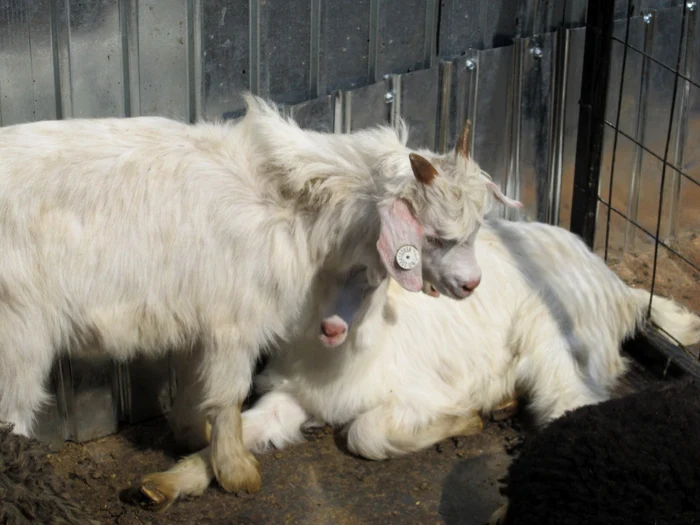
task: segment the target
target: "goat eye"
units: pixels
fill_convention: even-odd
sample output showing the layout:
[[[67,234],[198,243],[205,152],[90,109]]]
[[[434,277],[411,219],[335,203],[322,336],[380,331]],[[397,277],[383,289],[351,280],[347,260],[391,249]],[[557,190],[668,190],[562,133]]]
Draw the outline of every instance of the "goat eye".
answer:
[[[436,237],[430,236],[426,236],[426,241],[427,239],[428,243],[434,246],[442,248],[444,244],[442,240]]]

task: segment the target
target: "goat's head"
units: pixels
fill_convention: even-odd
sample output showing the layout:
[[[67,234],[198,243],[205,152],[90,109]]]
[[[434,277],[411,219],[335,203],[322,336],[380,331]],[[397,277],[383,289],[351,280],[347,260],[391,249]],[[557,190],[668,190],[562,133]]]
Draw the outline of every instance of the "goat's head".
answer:
[[[388,179],[385,197],[379,205],[381,228],[377,247],[383,264],[392,278],[408,291],[424,291],[424,279],[432,284],[435,290],[455,299],[462,299],[470,295],[480,282],[481,272],[475,253],[475,239],[483,218],[494,197],[510,207],[522,207],[520,203],[504,196],[499,187],[483,174],[476,162],[469,156],[470,124],[468,120],[452,154],[439,155],[424,151],[411,153],[408,158],[412,174]]]

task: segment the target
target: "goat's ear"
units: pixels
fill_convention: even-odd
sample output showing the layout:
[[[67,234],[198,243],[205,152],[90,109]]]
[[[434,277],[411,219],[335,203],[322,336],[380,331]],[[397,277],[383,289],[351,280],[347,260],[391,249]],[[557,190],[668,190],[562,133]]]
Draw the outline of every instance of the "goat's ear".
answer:
[[[471,136],[471,120],[468,119],[465,123],[464,127],[457,141],[455,149],[455,156],[461,156],[465,159],[469,159],[469,155]]]
[[[438,175],[437,169],[426,159],[420,155],[414,153],[410,153],[409,157],[412,169],[415,177],[420,182],[427,185],[431,184]]]
[[[514,208],[522,208],[523,204],[520,202],[509,198],[503,194],[499,186],[495,183],[491,181],[487,181],[487,187],[492,193],[495,198],[507,206]]]
[[[423,229],[406,202],[401,199],[396,199],[386,205],[380,206],[379,213],[381,226],[377,247],[381,260],[389,274],[393,278],[405,289],[409,291],[418,292],[423,289],[421,255],[421,250],[423,238]]]

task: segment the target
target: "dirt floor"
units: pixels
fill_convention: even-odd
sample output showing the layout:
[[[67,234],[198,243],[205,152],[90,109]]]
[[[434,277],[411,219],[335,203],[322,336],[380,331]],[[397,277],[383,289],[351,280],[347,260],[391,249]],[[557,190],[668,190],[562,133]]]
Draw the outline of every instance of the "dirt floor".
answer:
[[[180,501],[161,515],[144,508],[135,490],[129,490],[142,474],[169,468],[177,454],[165,422],[160,419],[128,429],[117,435],[82,444],[67,443],[60,453],[51,455],[51,463],[70,480],[73,496],[105,524],[129,525],[146,524],[354,524],[484,524],[501,502],[498,479],[504,475],[510,460],[507,450],[519,442],[520,432],[509,422],[488,422],[482,434],[466,438],[452,438],[420,453],[384,462],[372,462],[355,457],[344,451],[342,439],[327,428],[315,431],[306,443],[260,457],[264,483],[261,492],[253,496],[238,497],[213,486],[201,497]]]
[[[475,436],[451,438],[417,454],[381,462],[368,461],[351,455],[345,450],[343,438],[328,427],[307,434],[308,442],[259,457],[264,483],[260,494],[238,496],[226,493],[214,484],[200,497],[178,501],[164,513],[152,512],[134,487],[143,474],[168,469],[183,451],[178,451],[166,423],[162,418],[128,428],[116,435],[81,444],[66,443],[61,451],[48,456],[57,471],[68,479],[72,496],[103,524],[128,525],[194,524],[210,525],[307,524],[319,525],[402,524],[485,525],[490,515],[503,501],[499,489],[502,478],[529,425],[522,413],[509,421],[487,421],[483,432]],[[632,391],[657,380],[634,362],[617,395]]]

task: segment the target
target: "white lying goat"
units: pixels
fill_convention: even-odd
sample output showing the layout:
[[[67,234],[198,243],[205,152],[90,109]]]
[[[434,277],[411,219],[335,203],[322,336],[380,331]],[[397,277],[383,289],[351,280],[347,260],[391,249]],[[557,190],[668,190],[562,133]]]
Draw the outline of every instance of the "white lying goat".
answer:
[[[486,413],[514,396],[528,394],[535,417],[542,425],[574,408],[606,400],[626,366],[619,352],[620,343],[634,332],[644,317],[650,293],[627,287],[582,241],[564,229],[543,224],[487,221],[477,234],[476,252],[483,271],[482,282],[469,299],[462,301],[407,293],[388,279],[375,290],[367,290],[361,273],[352,275],[335,296],[332,285],[327,288],[329,304],[319,304],[304,336],[282,347],[256,382],[265,394],[253,408],[243,413],[243,441],[251,451],[262,451],[271,446],[279,448],[302,440],[302,427],[314,421],[347,426],[348,449],[366,458],[381,459],[421,449],[450,436],[474,433],[481,429],[480,413]],[[180,495],[200,494],[210,483],[209,448],[180,461],[172,470],[147,477],[142,488],[158,502],[170,503]],[[687,345],[700,340],[700,318],[671,301],[655,296],[650,319]],[[192,401],[178,400],[173,416],[176,432],[183,432],[193,446],[205,442],[202,420],[191,411]],[[319,335],[319,320],[341,328],[329,336],[326,326]],[[194,428],[200,428],[200,440],[192,440]],[[350,323],[350,330],[344,333],[342,323]]]
[[[391,274],[406,289],[421,291],[424,277],[445,283],[443,291],[462,299],[477,285],[480,271],[474,256],[474,233],[492,194],[508,202],[461,149],[457,155],[416,154],[406,147],[406,130],[382,128],[340,136],[302,130],[260,99],[247,96],[248,113],[240,123],[188,125],[163,118],[72,120],[21,124],[0,129],[0,421],[12,423],[16,433],[30,435],[33,418],[47,396],[44,383],[59,351],[79,352],[88,343],[117,359],[198,347],[200,360],[192,365],[202,386],[201,408],[212,424],[212,468],[225,490],[258,490],[260,483],[259,464],[242,443],[240,407],[250,388],[253,365],[265,345],[291,337],[312,295],[313,282],[320,271],[343,272],[354,266],[365,267],[376,282]],[[424,232],[439,232],[456,245],[448,252],[424,241]]]

